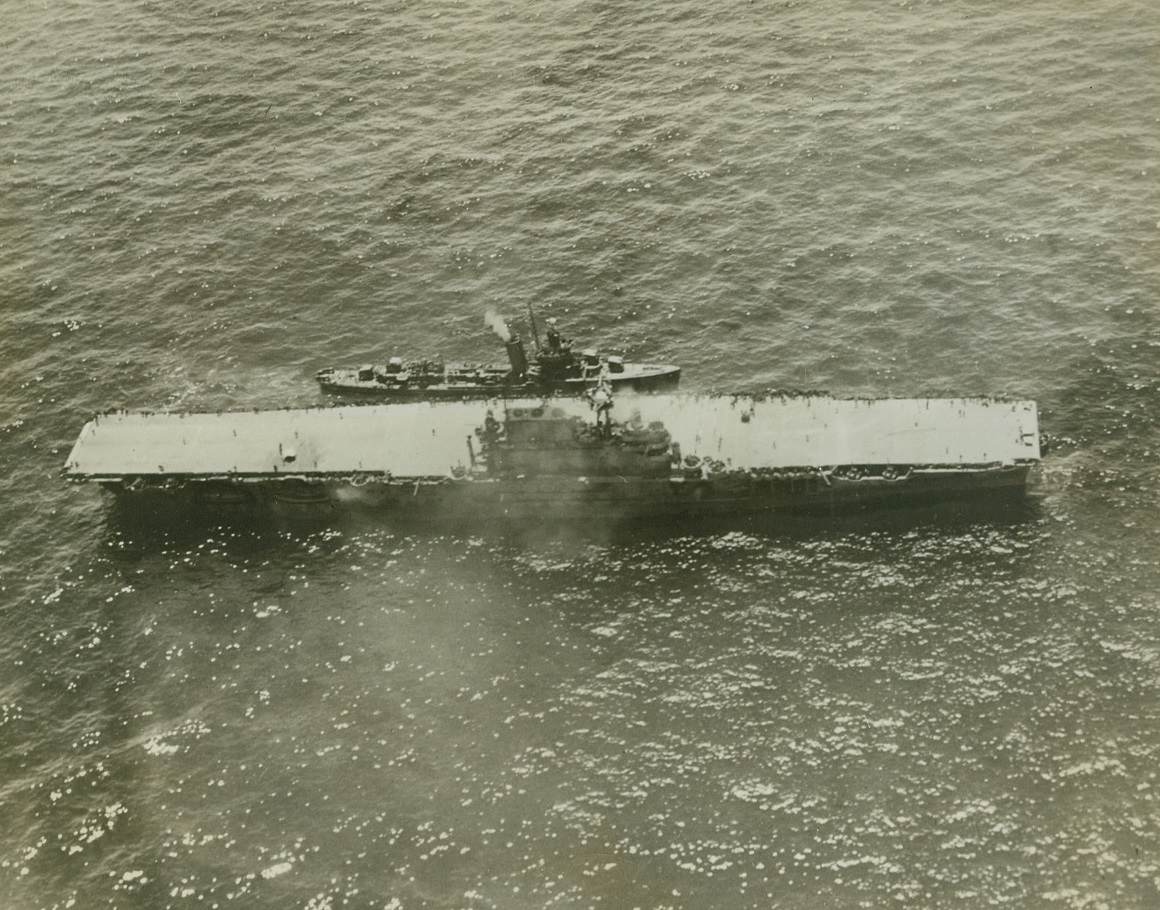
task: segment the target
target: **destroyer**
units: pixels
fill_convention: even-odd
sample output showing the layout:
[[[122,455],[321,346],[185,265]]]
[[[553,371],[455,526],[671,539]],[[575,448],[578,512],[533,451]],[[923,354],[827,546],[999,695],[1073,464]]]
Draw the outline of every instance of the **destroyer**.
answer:
[[[839,399],[822,396],[752,398],[659,396],[620,397],[614,409],[629,416],[613,420],[611,399],[603,387],[589,404],[577,399],[439,403],[204,414],[106,414],[86,423],[64,469],[69,480],[100,483],[128,503],[318,511],[350,506],[410,518],[573,520],[741,515],[758,512],[829,513],[940,499],[1021,496],[1030,467],[1040,459],[1035,402],[986,399]]]
[[[534,316],[528,313],[536,348],[530,358],[519,335],[511,333],[501,319],[489,313],[488,322],[506,346],[509,364],[446,364],[437,360],[405,361],[400,357],[393,357],[384,365],[366,365],[356,368],[329,368],[318,372],[315,377],[325,391],[335,393],[357,393],[396,400],[437,400],[549,394],[579,394],[592,387],[604,375],[613,386],[641,391],[673,389],[679,382],[680,368],[675,365],[625,362],[622,357],[600,354],[593,350],[575,351],[571,342],[559,332],[554,319],[548,319],[545,344],[541,346]]]

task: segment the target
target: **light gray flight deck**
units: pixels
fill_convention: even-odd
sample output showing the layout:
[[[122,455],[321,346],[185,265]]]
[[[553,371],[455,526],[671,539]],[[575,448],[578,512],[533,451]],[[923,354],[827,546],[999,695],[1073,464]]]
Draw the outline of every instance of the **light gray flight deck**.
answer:
[[[247,476],[379,473],[397,478],[445,476],[454,468],[471,464],[467,440],[482,423],[489,408],[502,421],[505,403],[472,401],[209,413],[110,413],[86,423],[66,465],[66,474],[81,480],[139,475]],[[944,465],[1008,463],[1040,458],[1036,403],[987,399],[843,399],[821,396],[775,397],[759,401],[741,397],[619,395],[613,410],[614,419],[624,422],[637,410],[645,422],[661,420],[685,454],[717,459],[734,469],[851,465]],[[591,420],[594,414],[583,399],[507,402],[507,408],[548,406]]]

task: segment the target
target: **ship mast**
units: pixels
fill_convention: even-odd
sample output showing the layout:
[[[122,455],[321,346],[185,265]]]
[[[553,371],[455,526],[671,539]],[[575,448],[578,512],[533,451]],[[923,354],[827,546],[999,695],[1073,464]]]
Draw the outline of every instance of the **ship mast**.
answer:
[[[537,324],[535,319],[534,312],[530,303],[528,305],[528,313],[531,330],[537,353],[539,353],[541,348],[538,332]]]

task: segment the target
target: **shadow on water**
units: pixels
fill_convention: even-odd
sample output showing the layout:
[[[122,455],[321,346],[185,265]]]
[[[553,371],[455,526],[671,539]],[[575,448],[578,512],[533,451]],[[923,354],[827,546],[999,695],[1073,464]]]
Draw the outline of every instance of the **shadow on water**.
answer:
[[[105,542],[113,557],[130,561],[164,552],[192,550],[211,542],[239,558],[272,554],[290,544],[296,545],[303,537],[331,530],[333,526],[321,520],[291,524],[275,521],[267,514],[251,509],[226,508],[188,512],[160,509],[140,509],[115,499],[107,512],[104,532]]]
[[[383,532],[421,539],[486,539],[508,546],[534,546],[546,542],[570,542],[612,545],[661,541],[676,537],[712,537],[736,531],[789,541],[855,533],[901,534],[924,528],[939,528],[951,532],[979,526],[1013,527],[1042,519],[1042,504],[1032,495],[1012,498],[955,500],[830,515],[775,513],[705,518],[626,519],[602,521],[521,521],[489,517],[408,519],[335,509],[289,515],[248,508],[223,508],[193,512],[142,511],[117,500],[109,511],[106,526],[107,541],[116,551],[133,557],[163,550],[192,548],[212,539],[236,556],[263,554],[298,545],[307,538],[325,550],[329,540],[337,548],[343,539],[370,532]]]
[[[509,540],[530,543],[560,535],[581,536],[604,543],[615,544],[662,541],[676,537],[717,537],[732,533],[743,533],[786,543],[805,542],[824,538],[871,534],[902,535],[920,529],[938,529],[951,534],[982,526],[998,528],[1033,524],[1043,516],[1039,503],[1031,498],[1016,500],[974,501],[888,508],[865,512],[830,515],[800,514],[776,514],[690,519],[675,521],[625,521],[603,528],[545,528],[513,527],[506,532]]]

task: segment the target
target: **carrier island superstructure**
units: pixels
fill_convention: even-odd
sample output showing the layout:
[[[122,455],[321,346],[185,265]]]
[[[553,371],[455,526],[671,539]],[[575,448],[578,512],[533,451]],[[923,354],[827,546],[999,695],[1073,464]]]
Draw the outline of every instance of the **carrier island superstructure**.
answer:
[[[821,395],[773,395],[768,397],[651,395],[603,400],[568,399],[441,402],[207,413],[105,413],[86,423],[68,458],[64,473],[71,481],[99,483],[126,504],[173,505],[181,509],[372,510],[409,519],[508,518],[557,521],[727,516],[769,512],[823,513],[952,499],[996,499],[1022,496],[1030,469],[1041,457],[1035,402],[987,398],[838,398]]]

